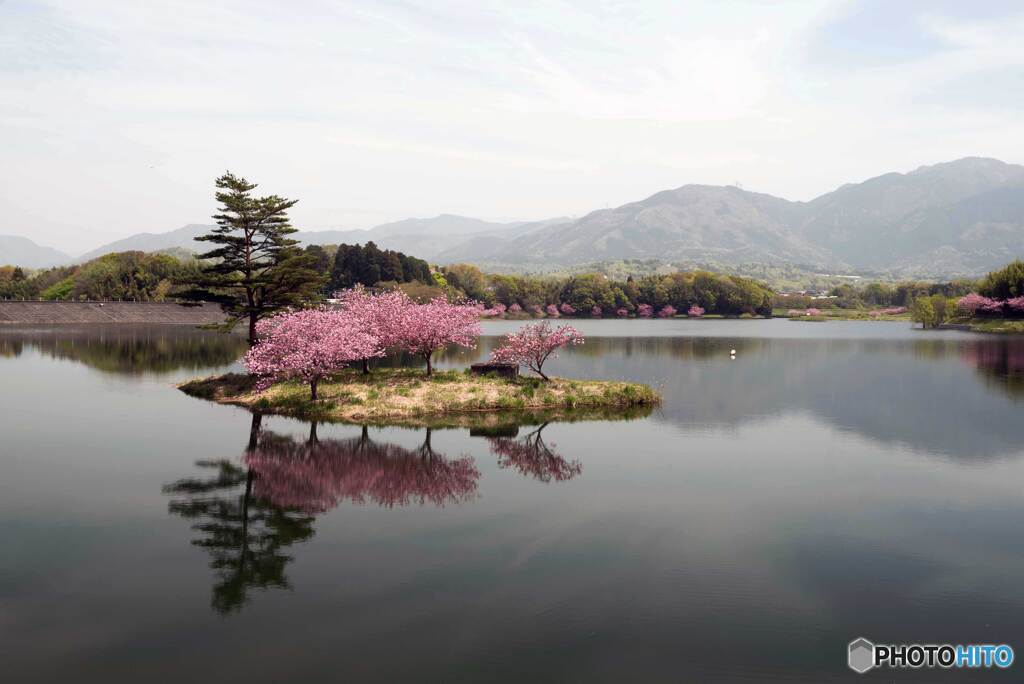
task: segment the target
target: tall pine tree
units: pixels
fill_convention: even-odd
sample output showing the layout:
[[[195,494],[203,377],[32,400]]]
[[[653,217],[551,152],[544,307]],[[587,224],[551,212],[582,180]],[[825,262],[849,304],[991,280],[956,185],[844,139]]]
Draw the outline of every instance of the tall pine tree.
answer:
[[[186,296],[190,299],[218,302],[229,317],[229,324],[247,321],[250,345],[257,341],[256,322],[286,308],[301,305],[316,297],[323,284],[323,276],[315,270],[315,257],[297,247],[298,242],[289,236],[297,231],[290,224],[286,212],[298,202],[274,195],[256,198],[251,192],[258,186],[228,172],[216,180],[216,198],[220,205],[220,212],[213,216],[218,225],[211,232],[195,239],[213,243],[217,247],[197,257],[207,261]]]

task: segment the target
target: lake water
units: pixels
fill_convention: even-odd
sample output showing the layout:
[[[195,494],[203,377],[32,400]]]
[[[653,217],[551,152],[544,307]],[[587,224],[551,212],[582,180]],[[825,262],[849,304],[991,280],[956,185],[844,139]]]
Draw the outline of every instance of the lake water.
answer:
[[[1022,654],[1024,623],[1024,340],[911,330],[905,322],[675,321],[579,321],[588,342],[549,363],[559,376],[633,379],[659,387],[665,403],[644,418],[503,426],[491,431],[386,429],[305,423],[202,402],[177,392],[175,382],[228,369],[245,347],[239,338],[170,328],[12,330],[0,333],[0,675],[8,682],[573,681],[858,681],[846,666],[846,644],[859,635],[880,643],[1010,643]],[[1003,681],[1013,672],[890,672],[892,681]],[[496,339],[488,336],[476,352],[449,352],[442,365],[462,366],[483,356]],[[491,336],[518,326],[498,321],[485,326]]]

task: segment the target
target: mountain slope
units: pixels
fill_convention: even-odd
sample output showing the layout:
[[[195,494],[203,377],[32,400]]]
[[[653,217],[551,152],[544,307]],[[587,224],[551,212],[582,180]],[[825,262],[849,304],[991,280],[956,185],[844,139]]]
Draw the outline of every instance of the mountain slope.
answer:
[[[723,264],[754,263],[785,263],[819,268],[888,271],[896,275],[933,277],[980,274],[1024,254],[1024,167],[984,158],[968,158],[921,168],[906,174],[892,173],[845,186],[809,202],[794,202],[733,187],[689,185],[615,208],[597,211],[578,219],[504,242],[470,241],[440,256],[513,265],[577,264],[606,260],[642,258]]]
[[[571,266],[602,260],[641,259],[727,265],[744,263],[785,264],[817,268],[886,271],[895,275],[942,277],[979,274],[1024,254],[1024,166],[975,157],[919,168],[908,173],[890,173],[839,188],[808,202],[794,202],[729,186],[687,185],[614,208],[595,211],[577,219],[562,218],[535,222],[498,223],[447,214],[425,219],[407,219],[365,230],[301,231],[294,237],[307,244],[364,243],[372,239],[382,248],[399,250],[441,264],[466,261],[525,268],[550,265]],[[192,225],[163,235],[141,234],[105,246],[81,258],[128,249],[151,251],[176,247],[199,251],[205,246],[191,240],[211,227]]]
[[[768,195],[749,192],[733,187],[689,185],[657,193],[643,200],[612,209],[595,211],[571,223],[552,226],[518,239],[504,248],[506,259],[513,262],[536,263],[551,261],[570,263],[626,258],[703,259],[726,263],[753,261],[828,264],[836,262],[830,254],[794,235],[790,227],[799,220],[803,205]],[[493,253],[486,256],[492,260],[501,255]]]
[[[194,241],[194,237],[207,233],[213,226],[200,224],[190,224],[181,228],[165,233],[141,233],[104,245],[82,255],[77,258],[77,262],[84,262],[111,252],[136,251],[152,252],[174,248],[180,248],[195,252],[203,251],[206,245]]]
[[[967,158],[956,161],[923,167],[906,174],[892,173],[842,187],[807,204],[807,213],[797,231],[802,238],[821,245],[846,262],[861,268],[906,269],[921,262],[924,254],[937,250],[963,256],[955,258],[957,269],[982,270],[1001,263],[1007,252],[1024,253],[1024,166],[1012,165],[993,159]],[[945,268],[953,268],[955,263],[947,261]]]
[[[42,268],[69,263],[73,260],[69,255],[55,249],[39,245],[27,238],[16,236],[0,235],[0,265],[16,265],[28,268]]]

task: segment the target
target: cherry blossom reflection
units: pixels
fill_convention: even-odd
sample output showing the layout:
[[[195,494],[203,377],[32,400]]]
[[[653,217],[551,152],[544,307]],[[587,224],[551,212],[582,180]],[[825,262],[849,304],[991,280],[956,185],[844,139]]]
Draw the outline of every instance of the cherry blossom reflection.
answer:
[[[965,345],[961,350],[961,358],[973,367],[992,385],[1015,397],[1024,398],[1024,342],[1017,340],[992,340]]]
[[[471,457],[448,459],[431,447],[431,430],[427,428],[424,443],[417,449],[407,449],[395,444],[372,441],[365,426],[360,436],[346,439],[318,439],[314,422],[308,440],[301,442],[269,432],[262,433],[256,449],[244,455],[246,464],[256,475],[255,494],[281,507],[315,513],[329,511],[346,500],[357,504],[372,503],[388,508],[413,504],[443,506],[470,500],[475,497],[480,474]]]
[[[578,460],[568,461],[553,450],[554,444],[549,447],[542,438],[542,431],[549,423],[544,423],[534,431],[521,438],[495,437],[489,439],[491,450],[498,458],[498,465],[503,468],[515,468],[523,475],[532,477],[543,482],[571,480],[582,472],[582,465]]]

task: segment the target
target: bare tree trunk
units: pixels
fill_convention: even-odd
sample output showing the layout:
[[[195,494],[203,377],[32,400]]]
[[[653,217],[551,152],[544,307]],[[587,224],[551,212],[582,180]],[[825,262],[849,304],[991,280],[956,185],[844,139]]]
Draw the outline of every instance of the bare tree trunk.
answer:
[[[318,379],[310,380],[311,398],[315,402],[318,398]]]
[[[433,371],[432,364],[432,353],[430,354],[425,354],[426,363],[427,369],[427,376],[431,376]]]
[[[370,373],[369,360],[368,358],[364,358],[360,361],[362,361],[362,371],[364,375]]]
[[[257,315],[255,311],[249,313],[249,326],[248,339],[250,346],[256,345],[257,340],[256,324],[257,322]]]

